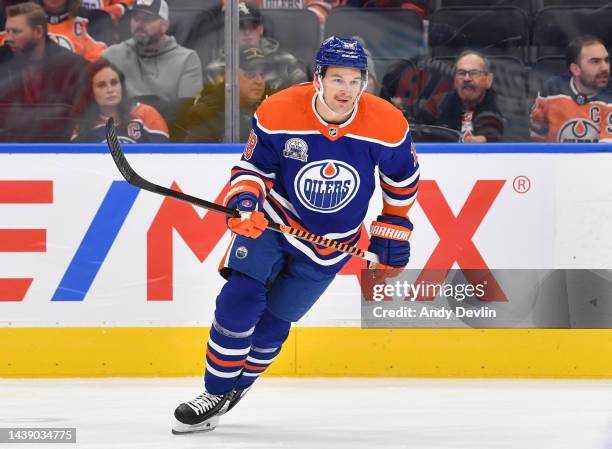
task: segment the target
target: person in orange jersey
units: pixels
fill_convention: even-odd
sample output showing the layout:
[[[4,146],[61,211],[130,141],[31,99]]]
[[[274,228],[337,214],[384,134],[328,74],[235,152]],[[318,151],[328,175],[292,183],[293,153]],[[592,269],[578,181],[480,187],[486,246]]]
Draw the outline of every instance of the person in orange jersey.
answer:
[[[194,399],[181,404],[175,409],[173,431],[179,434],[215,429],[221,415],[232,409],[279,354],[293,322],[299,321],[322,295],[349,258],[348,254],[298,240],[293,236],[266,230],[267,222],[271,221],[352,245],[358,242],[370,199],[378,182],[382,189],[383,209],[371,226],[369,250],[378,256],[380,271],[396,272],[406,266],[410,257],[410,238],[413,226],[407,215],[416,198],[419,175],[419,166],[407,123],[401,112],[388,102],[365,92],[368,78],[367,58],[363,48],[356,39],[332,37],[322,43],[315,59],[316,67],[314,82],[298,84],[268,97],[256,110],[242,158],[232,169],[229,190],[223,203],[239,212],[240,217],[228,219],[228,227],[233,233],[229,247],[220,265],[221,274],[228,279],[218,296],[206,354],[205,391]]]
[[[136,0],[82,0],[82,7],[87,9],[104,11],[111,16],[116,26],[120,19],[124,16],[126,12],[134,6]]]
[[[87,28],[89,23],[87,19],[77,15],[80,5],[80,0],[38,0],[38,3],[43,7],[47,14],[48,18],[48,32],[51,38],[61,46],[81,56],[90,61],[94,61],[99,59],[106,47],[105,43],[95,40],[88,32]]]
[[[604,44],[599,38],[592,36],[582,36],[574,39],[567,47],[566,58],[569,74],[555,77],[548,80],[538,94],[531,111],[531,140],[567,143],[612,142],[612,93],[609,89],[610,69],[609,54]]]

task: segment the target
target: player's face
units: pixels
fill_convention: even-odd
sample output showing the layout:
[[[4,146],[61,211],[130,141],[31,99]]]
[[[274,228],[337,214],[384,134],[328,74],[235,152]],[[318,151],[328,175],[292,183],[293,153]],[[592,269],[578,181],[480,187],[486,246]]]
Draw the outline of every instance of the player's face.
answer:
[[[147,46],[157,43],[165,33],[168,27],[168,22],[159,17],[142,11],[133,11],[131,25],[132,36],[138,45]]]
[[[6,33],[6,42],[14,53],[18,55],[27,53],[33,49],[38,41],[42,41],[44,37],[44,32],[42,27],[31,28],[28,23],[25,15],[18,15],[16,16],[7,18],[5,27]]]
[[[240,45],[246,45],[259,46],[259,42],[263,34],[264,29],[262,24],[257,24],[251,21],[245,21],[240,24],[239,35],[239,41]]]
[[[239,83],[240,97],[240,101],[242,105],[254,105],[262,99],[265,88],[265,73],[264,66],[260,64],[253,67],[249,67],[248,70],[240,69]]]
[[[353,109],[355,101],[361,90],[362,84],[361,71],[355,68],[341,67],[331,67],[330,65],[321,81],[324,89],[324,99],[328,106],[337,114],[345,114],[349,112]]]
[[[582,47],[580,55],[578,59],[578,64],[572,64],[570,68],[574,76],[579,79],[580,83],[590,89],[598,91],[607,87],[610,76],[610,65],[608,52],[604,46],[598,43]]]
[[[484,71],[484,61],[478,55],[468,54],[457,61],[455,66],[454,85],[456,91],[461,100],[465,103],[476,105],[481,102],[485,95],[487,90],[491,88],[493,78],[491,74]]]
[[[94,97],[101,109],[106,110],[116,108],[122,100],[122,89],[119,75],[114,70],[109,67],[105,67],[94,75],[92,82],[92,86]]]
[[[45,10],[53,13],[63,11],[66,7],[68,0],[43,0],[43,7]]]

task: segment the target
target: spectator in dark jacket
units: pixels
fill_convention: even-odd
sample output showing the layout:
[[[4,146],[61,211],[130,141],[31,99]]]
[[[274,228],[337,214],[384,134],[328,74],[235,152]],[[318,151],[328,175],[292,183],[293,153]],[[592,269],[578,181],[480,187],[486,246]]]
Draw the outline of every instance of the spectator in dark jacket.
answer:
[[[47,36],[47,17],[41,6],[31,3],[23,3],[7,8],[6,37],[5,45],[0,48],[0,103],[44,104],[55,103],[73,104],[75,93],[79,85],[80,76],[86,64],[85,59],[53,43]]]
[[[267,67],[265,55],[260,48],[246,45],[240,48],[239,103],[240,107],[239,114],[240,138],[242,142],[246,142],[252,127],[252,118],[255,111],[263,99],[269,95],[270,91],[265,81]],[[186,142],[220,142],[224,139],[225,119],[224,110],[225,92],[223,83],[205,86],[195,101],[189,112],[186,123],[179,125],[187,130]]]
[[[86,62],[83,58],[53,43],[47,36],[47,15],[39,5],[32,3],[21,3],[7,8],[6,35],[5,45],[0,47],[0,101],[4,106],[0,115],[0,127],[6,130],[11,129],[23,141],[27,141],[26,135],[19,132],[20,129],[32,137],[32,142],[46,132],[52,132],[54,137],[49,140],[63,140],[69,137],[72,124],[69,111],[71,110]],[[53,113],[49,105],[66,105],[61,117],[50,117]],[[42,105],[46,105],[47,115],[44,119],[36,115],[29,116],[22,111],[28,111],[34,114],[44,109]],[[2,140],[8,140],[7,136],[2,136]],[[13,105],[12,109],[6,105]]]
[[[447,127],[458,131],[462,137],[462,141],[475,143],[494,142],[501,140],[504,130],[504,119],[496,103],[495,93],[492,89],[493,77],[488,59],[478,52],[468,50],[459,55],[455,63],[454,72],[454,88],[438,106],[436,102],[427,102],[420,112],[418,122],[423,124]]]
[[[264,53],[267,65],[266,82],[270,88],[274,92],[287,88],[294,84],[307,81],[307,75],[304,64],[293,55],[281,49],[281,43],[270,37],[264,36],[264,26],[262,14],[258,8],[250,4],[239,2],[239,14],[240,20],[239,41],[240,45],[258,46]],[[204,84],[218,84],[224,79],[225,71],[225,58],[222,56],[207,65],[204,78]]]

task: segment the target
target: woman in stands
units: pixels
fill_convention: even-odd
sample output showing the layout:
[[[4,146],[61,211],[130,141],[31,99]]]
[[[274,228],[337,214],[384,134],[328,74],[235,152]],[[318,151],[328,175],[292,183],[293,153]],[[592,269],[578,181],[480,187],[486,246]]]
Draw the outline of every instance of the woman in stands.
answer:
[[[106,60],[102,59],[88,65],[83,91],[76,103],[75,112],[78,122],[73,133],[72,141],[97,143],[105,141],[105,124],[108,118],[112,116],[115,121],[119,140],[124,143],[164,143],[169,141],[168,125],[157,110],[151,106],[139,103],[130,102],[124,97],[125,87],[125,78],[122,72]]]

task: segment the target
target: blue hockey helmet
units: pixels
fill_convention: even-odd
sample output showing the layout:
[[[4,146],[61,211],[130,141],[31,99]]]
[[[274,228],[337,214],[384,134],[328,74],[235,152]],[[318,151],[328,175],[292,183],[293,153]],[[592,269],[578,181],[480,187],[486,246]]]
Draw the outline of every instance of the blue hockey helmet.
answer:
[[[316,55],[315,60],[319,73],[323,67],[330,66],[350,67],[362,70],[367,70],[367,56],[361,44],[355,39],[331,36],[322,43]]]

